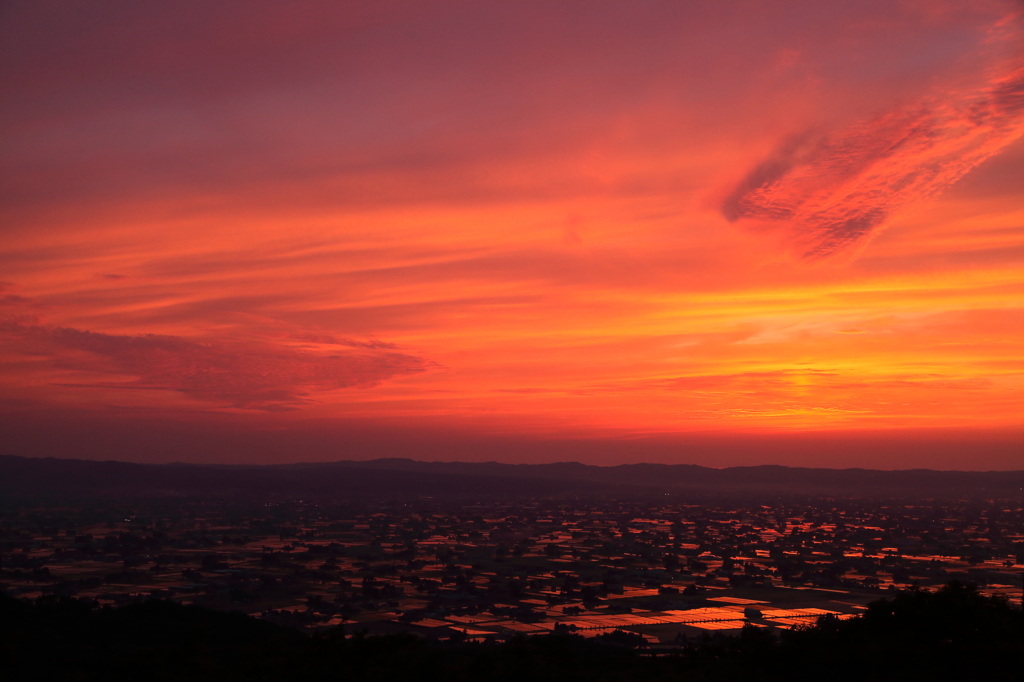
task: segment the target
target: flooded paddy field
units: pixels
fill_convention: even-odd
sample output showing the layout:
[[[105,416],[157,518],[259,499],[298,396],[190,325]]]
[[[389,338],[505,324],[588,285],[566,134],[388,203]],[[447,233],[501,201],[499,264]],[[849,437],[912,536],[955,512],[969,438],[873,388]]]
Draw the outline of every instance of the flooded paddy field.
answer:
[[[977,584],[985,591],[1019,601],[1024,570],[1024,513],[1019,505],[998,502],[913,504],[826,499],[775,504],[644,504],[635,502],[539,500],[450,505],[441,502],[357,504],[278,500],[259,503],[203,499],[5,509],[0,520],[0,588],[15,597],[74,596],[114,605],[155,597],[245,613],[313,631],[338,626],[374,634],[408,632],[435,639],[501,640],[519,635],[565,632],[587,637],[624,638],[653,650],[736,633],[746,625],[777,630],[813,623],[822,617],[856,618],[868,603],[901,590],[933,588],[954,579]]]

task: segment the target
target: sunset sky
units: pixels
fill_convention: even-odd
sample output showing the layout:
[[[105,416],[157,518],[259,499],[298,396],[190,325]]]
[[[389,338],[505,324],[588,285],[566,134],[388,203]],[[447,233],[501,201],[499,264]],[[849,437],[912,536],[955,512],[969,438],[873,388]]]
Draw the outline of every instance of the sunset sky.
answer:
[[[1008,0],[723,1],[469,0],[465,2],[26,0],[0,4],[0,451],[4,454],[152,461],[283,462],[400,456],[432,460],[658,462],[894,468],[1024,469],[1024,5]]]

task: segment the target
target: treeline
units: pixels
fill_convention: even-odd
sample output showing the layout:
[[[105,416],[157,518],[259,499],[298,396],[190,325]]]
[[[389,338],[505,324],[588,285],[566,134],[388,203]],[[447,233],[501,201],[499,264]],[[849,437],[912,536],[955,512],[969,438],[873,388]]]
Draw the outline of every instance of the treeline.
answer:
[[[667,680],[782,680],[822,678],[833,680],[941,680],[978,679],[1018,669],[1024,653],[1024,612],[1008,600],[981,595],[974,587],[952,583],[936,592],[914,591],[872,604],[862,617],[843,621],[827,617],[808,627],[773,635],[765,629],[749,626],[737,637],[699,643],[670,654],[650,655],[631,647],[637,643],[631,636],[594,641],[570,635],[519,638],[500,644],[434,642],[408,635],[373,637],[347,636],[339,629],[313,635],[243,615],[155,600],[112,608],[73,598],[42,597],[31,603],[0,595],[0,655],[6,680],[163,681],[303,680],[501,682]]]

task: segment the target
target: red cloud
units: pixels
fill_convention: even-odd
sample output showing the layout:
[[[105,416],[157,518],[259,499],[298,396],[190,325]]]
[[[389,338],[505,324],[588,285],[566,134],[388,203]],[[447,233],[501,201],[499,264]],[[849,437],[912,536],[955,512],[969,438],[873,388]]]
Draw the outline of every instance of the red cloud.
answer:
[[[999,75],[986,74],[983,85],[970,89],[951,90],[898,108],[824,136],[809,133],[789,139],[769,158],[754,168],[726,199],[721,211],[731,222],[742,219],[788,224],[807,257],[825,257],[851,246],[883,224],[893,211],[911,202],[936,195],[1024,133],[1024,64],[999,68]]]
[[[0,333],[32,343],[34,354],[49,354],[55,367],[96,373],[138,376],[135,381],[117,381],[75,385],[85,387],[168,390],[180,392],[197,399],[222,403],[235,407],[269,410],[293,409],[304,402],[307,391],[370,387],[390,378],[425,371],[430,363],[416,356],[375,349],[369,343],[362,351],[325,355],[262,343],[219,340],[199,342],[168,335],[112,335],[69,328],[29,324],[9,318],[0,322]]]

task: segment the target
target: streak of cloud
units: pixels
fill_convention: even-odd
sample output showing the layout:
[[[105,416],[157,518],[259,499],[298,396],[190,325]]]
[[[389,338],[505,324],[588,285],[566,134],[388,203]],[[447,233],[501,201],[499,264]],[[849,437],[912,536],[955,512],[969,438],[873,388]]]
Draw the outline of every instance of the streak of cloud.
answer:
[[[896,210],[908,204],[935,196],[986,160],[995,155],[1024,134],[1024,64],[1019,60],[1010,64],[1003,63],[981,75],[982,84],[967,88],[952,88],[894,108],[840,130],[826,133],[807,132],[784,141],[770,157],[757,165],[724,201],[721,212],[728,220],[785,224],[806,258],[826,257],[847,249],[879,229]],[[1019,41],[1024,31],[1018,28],[1011,37]]]
[[[69,328],[30,324],[22,320],[9,318],[0,322],[0,334],[32,344],[34,353],[47,355],[55,368],[90,373],[137,376],[135,380],[66,384],[79,387],[176,391],[197,400],[210,401],[238,408],[277,411],[292,409],[308,401],[308,392],[350,388],[368,388],[393,377],[423,372],[429,364],[421,358],[397,352],[375,352],[375,346],[366,343],[361,353],[334,353],[327,355],[262,343],[219,340],[200,342],[169,335],[114,335]]]

